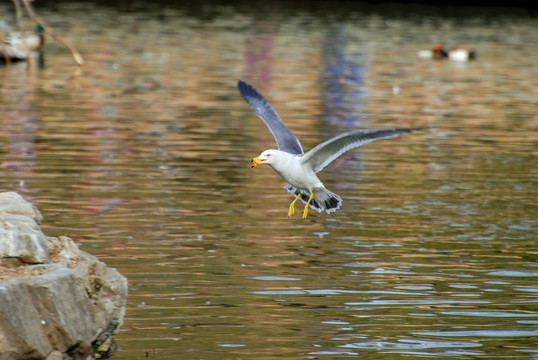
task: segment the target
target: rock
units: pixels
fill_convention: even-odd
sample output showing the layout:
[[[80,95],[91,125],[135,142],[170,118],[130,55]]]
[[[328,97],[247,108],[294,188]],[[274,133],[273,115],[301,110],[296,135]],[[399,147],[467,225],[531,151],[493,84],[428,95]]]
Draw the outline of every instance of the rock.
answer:
[[[42,217],[39,211],[32,205],[25,201],[16,193],[0,193],[0,214],[2,214],[0,225],[0,254],[2,259],[10,259],[15,258],[29,264],[48,263],[50,260],[47,248],[48,246],[46,237],[42,232],[38,224]]]
[[[15,215],[23,215],[35,220],[37,223],[41,223],[43,216],[35,206],[30,203],[25,201],[20,195],[14,192],[4,192],[0,194],[0,213],[9,213]]]
[[[123,321],[127,292],[127,279],[115,269],[109,268],[95,257],[79,249],[71,238],[64,236],[58,238],[45,236],[38,225],[42,218],[38,210],[15,193],[0,193],[0,360],[43,359],[48,360],[88,359],[94,357],[108,357],[115,348],[113,336]]]

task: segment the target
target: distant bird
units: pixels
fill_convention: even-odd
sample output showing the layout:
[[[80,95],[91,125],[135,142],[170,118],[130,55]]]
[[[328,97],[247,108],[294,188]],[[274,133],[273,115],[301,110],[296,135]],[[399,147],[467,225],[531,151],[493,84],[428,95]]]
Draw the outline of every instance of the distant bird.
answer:
[[[250,106],[255,114],[263,120],[273,135],[278,145],[278,150],[272,149],[263,151],[258,157],[253,158],[250,162],[252,168],[262,164],[268,164],[288,183],[284,188],[296,197],[289,207],[288,216],[294,215],[294,204],[300,199],[305,205],[302,218],[306,219],[309,207],[319,212],[331,213],[339,209],[343,203],[341,197],[326,189],[315,173],[320,171],[326,166],[345,152],[375,140],[395,137],[416,130],[425,128],[413,128],[362,130],[358,130],[341,134],[318,145],[306,153],[303,152],[300,142],[283,123],[273,108],[254,88],[243,81],[238,81],[238,89],[240,93]]]
[[[40,50],[44,43],[44,30],[42,26],[38,24],[35,31],[23,31],[13,32],[6,35],[3,40],[3,43],[0,43],[0,57],[5,58],[9,58],[9,60],[23,60],[27,59],[32,51]]]
[[[476,52],[477,51],[468,49],[461,47],[454,47],[449,50],[448,55],[449,59],[455,61],[465,61],[472,60],[476,59]]]
[[[418,53],[418,57],[428,59],[444,59],[448,58],[449,60],[458,61],[465,61],[472,60],[476,58],[476,54],[475,50],[472,50],[461,47],[454,47],[447,51],[443,47],[439,45],[435,45],[431,50],[420,50]]]
[[[428,50],[420,50],[417,55],[421,58],[430,59],[441,59],[446,58],[448,57],[448,53],[444,50],[442,46],[438,45],[435,45],[432,49]]]

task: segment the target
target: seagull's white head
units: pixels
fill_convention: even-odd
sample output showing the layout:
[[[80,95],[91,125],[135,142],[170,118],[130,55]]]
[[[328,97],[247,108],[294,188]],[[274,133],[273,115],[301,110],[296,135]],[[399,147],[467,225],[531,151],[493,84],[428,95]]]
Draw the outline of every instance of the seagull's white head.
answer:
[[[257,157],[253,158],[250,162],[251,167],[253,168],[264,163],[269,164],[273,163],[275,159],[275,154],[276,156],[278,150],[274,150],[270,149],[263,152]]]

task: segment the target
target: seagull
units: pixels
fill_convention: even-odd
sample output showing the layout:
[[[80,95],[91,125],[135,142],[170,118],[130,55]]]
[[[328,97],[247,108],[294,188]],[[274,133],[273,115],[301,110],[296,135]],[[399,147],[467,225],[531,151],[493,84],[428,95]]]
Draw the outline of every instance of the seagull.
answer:
[[[305,205],[303,212],[302,219],[306,219],[309,207],[319,212],[324,211],[328,214],[338,210],[342,204],[342,200],[340,196],[326,189],[316,174],[345,152],[375,140],[394,137],[425,128],[408,128],[386,129],[358,130],[344,133],[319,144],[304,154],[301,144],[294,134],[285,126],[272,106],[250,85],[240,80],[238,80],[238,91],[250,106],[255,114],[263,120],[275,138],[278,148],[263,151],[259,156],[252,159],[249,164],[253,168],[262,164],[270,165],[288,184],[284,188],[295,197],[289,208],[288,217],[293,216],[295,203],[300,199]]]

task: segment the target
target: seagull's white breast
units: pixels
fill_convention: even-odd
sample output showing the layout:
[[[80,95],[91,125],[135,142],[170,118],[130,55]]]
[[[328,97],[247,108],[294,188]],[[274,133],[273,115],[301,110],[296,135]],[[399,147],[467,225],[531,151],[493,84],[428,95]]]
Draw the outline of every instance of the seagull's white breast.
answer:
[[[311,191],[315,188],[319,187],[323,187],[323,185],[314,172],[311,167],[302,163],[301,160],[302,155],[299,156],[280,151],[272,155],[271,159],[268,163],[284,180],[299,189]]]

